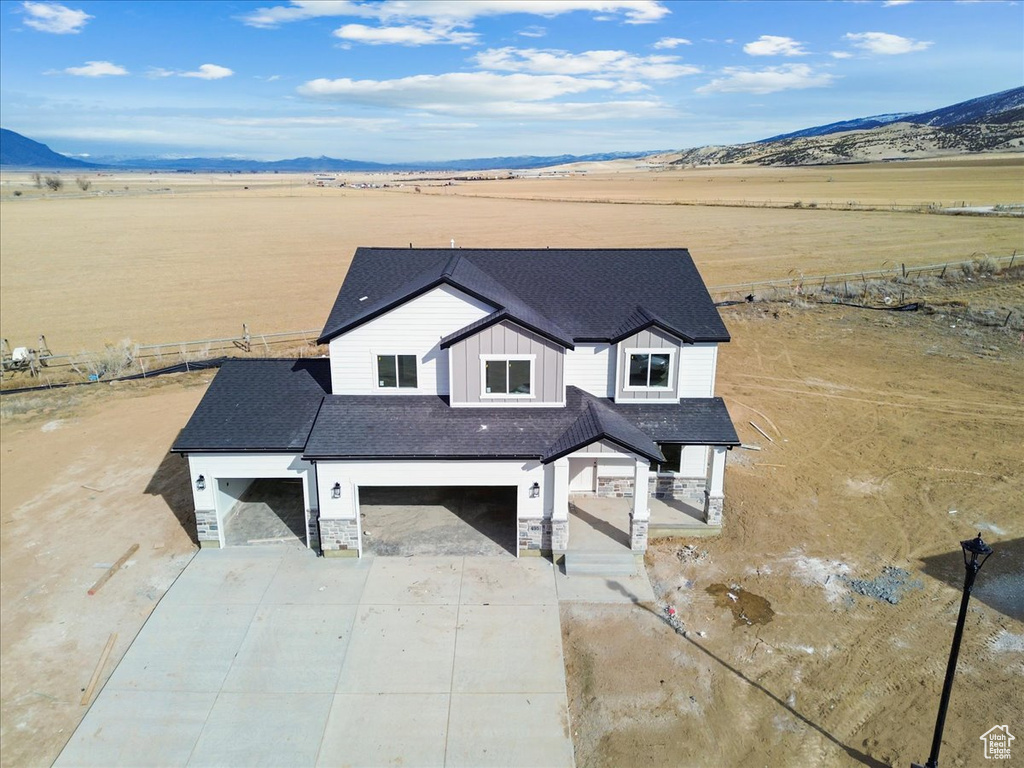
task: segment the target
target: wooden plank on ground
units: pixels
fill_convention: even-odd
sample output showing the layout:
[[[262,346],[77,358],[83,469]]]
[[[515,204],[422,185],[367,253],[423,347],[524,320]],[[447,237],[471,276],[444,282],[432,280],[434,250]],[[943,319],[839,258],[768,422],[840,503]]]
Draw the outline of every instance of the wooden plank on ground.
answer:
[[[139,548],[139,544],[135,543],[112,565],[88,591],[88,595],[95,595],[98,591],[127,561]]]
[[[80,704],[85,707],[90,701],[97,685],[103,669],[109,657],[117,638],[117,633],[112,633],[109,638],[101,654],[89,683],[84,692]]]

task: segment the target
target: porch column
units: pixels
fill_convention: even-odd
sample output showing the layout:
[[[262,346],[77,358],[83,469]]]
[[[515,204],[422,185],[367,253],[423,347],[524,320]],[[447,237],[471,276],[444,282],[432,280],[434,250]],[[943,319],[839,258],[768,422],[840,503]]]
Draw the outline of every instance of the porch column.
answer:
[[[712,446],[712,453],[708,471],[707,484],[705,492],[705,522],[709,525],[721,526],[722,522],[722,516],[724,496],[724,474],[727,446]]]
[[[567,456],[554,461],[553,474],[553,504],[551,518],[551,548],[554,556],[565,552],[568,546],[569,528],[568,518],[569,510],[569,461]]]
[[[649,520],[648,489],[648,480],[650,465],[649,461],[638,457],[635,462],[634,473],[633,505],[630,518],[630,529],[631,549],[635,552],[643,552],[647,549]]]

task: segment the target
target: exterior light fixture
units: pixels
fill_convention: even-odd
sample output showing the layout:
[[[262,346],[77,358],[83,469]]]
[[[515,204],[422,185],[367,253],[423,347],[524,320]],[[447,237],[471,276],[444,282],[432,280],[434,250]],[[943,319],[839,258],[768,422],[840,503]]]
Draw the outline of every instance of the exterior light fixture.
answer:
[[[205,490],[206,486],[205,476],[201,474],[197,478],[195,484],[196,490],[201,491]]]
[[[331,494],[333,499],[340,499],[341,495],[341,487],[339,482],[336,482],[332,488]]]
[[[924,766],[914,763],[911,768],[938,768],[938,756],[942,741],[943,728],[955,673],[968,605],[976,576],[985,562],[994,551],[983,541],[980,532],[976,538],[960,542],[962,548],[965,567],[965,579],[961,604],[953,639],[941,696],[930,755]]]
[[[538,498],[540,494],[540,487],[538,482],[534,482],[529,490],[529,498]]]

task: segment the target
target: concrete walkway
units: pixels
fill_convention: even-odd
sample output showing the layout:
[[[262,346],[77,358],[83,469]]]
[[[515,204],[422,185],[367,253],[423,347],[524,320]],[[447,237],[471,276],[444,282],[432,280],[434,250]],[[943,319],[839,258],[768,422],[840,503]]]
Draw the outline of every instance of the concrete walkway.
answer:
[[[280,546],[201,551],[162,599],[58,759],[55,766],[463,766],[572,767],[574,760],[568,716],[558,605],[559,598],[627,601],[650,598],[646,578],[631,584],[565,578],[547,559],[502,557],[428,557],[325,560],[300,547]]]

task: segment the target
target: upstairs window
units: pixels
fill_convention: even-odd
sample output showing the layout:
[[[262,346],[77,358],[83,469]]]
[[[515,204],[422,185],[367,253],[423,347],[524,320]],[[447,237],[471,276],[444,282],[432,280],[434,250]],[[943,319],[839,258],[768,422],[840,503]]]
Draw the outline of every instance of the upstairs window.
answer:
[[[397,388],[404,388],[414,389],[418,387],[417,374],[417,355],[386,354],[376,356],[378,388],[384,389]]]
[[[672,349],[626,349],[628,364],[626,374],[627,378],[625,390],[671,389],[672,385]]]
[[[482,397],[517,397],[526,398],[534,396],[533,376],[535,355],[522,356],[482,356]]]

